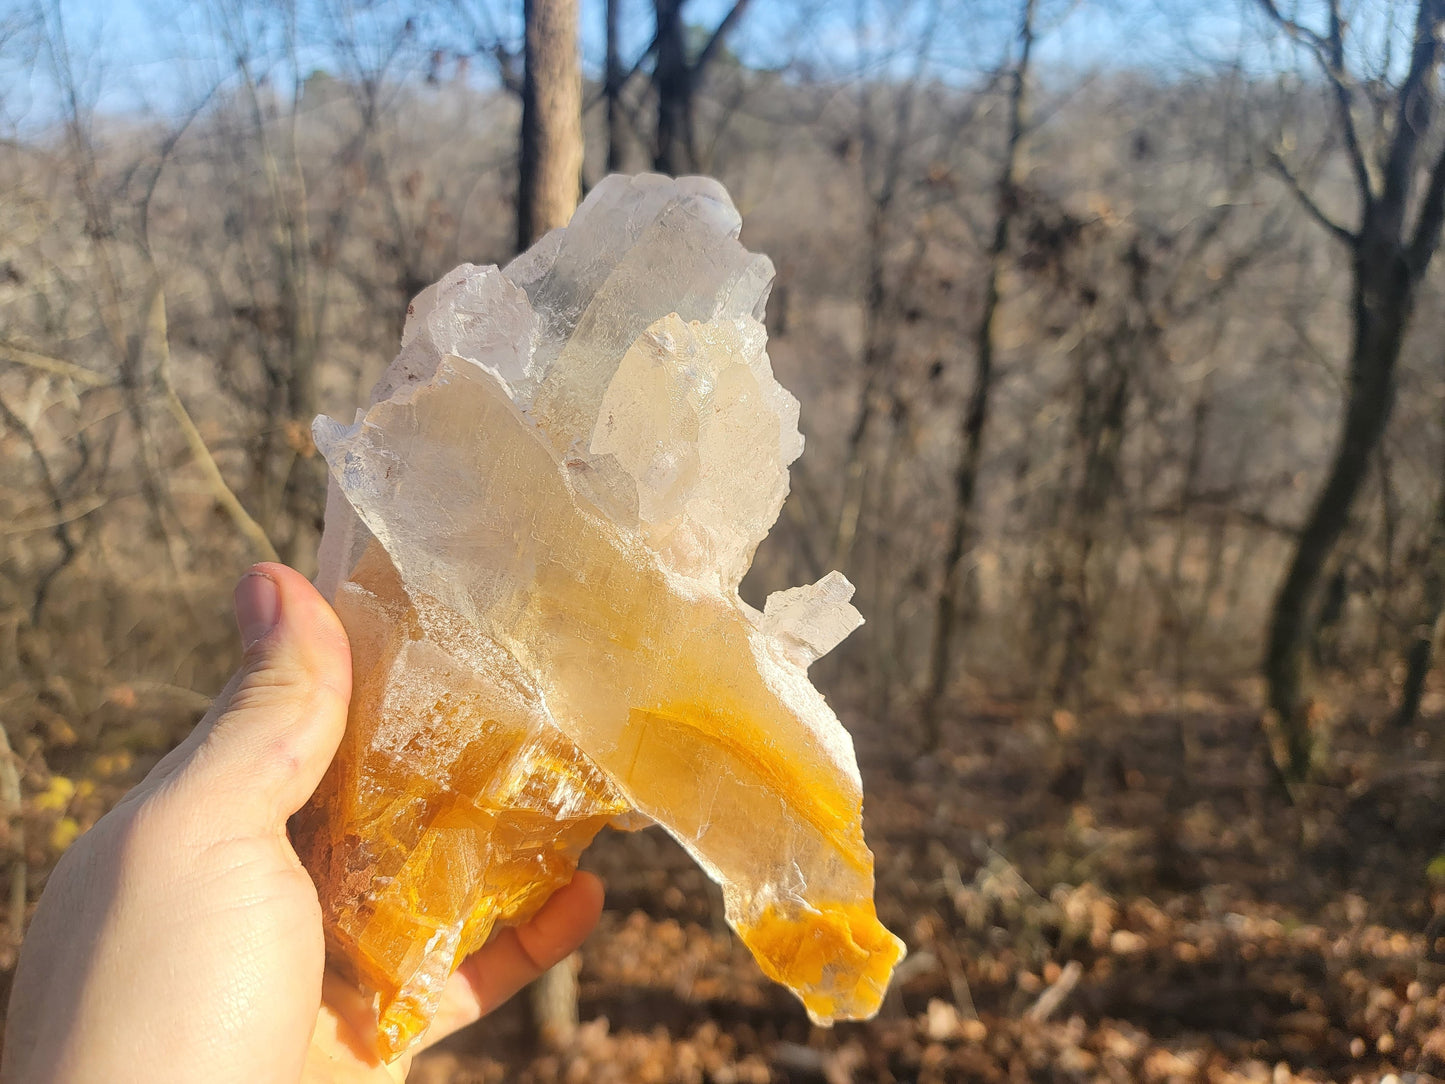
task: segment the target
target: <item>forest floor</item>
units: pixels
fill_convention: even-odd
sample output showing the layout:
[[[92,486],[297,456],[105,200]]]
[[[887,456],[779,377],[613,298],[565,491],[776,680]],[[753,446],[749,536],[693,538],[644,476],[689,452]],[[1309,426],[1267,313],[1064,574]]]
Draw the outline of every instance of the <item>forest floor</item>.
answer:
[[[910,754],[910,733],[851,719],[865,783],[865,831],[876,856],[879,916],[910,948],[877,1020],[815,1029],[791,994],[769,982],[721,920],[721,894],[661,830],[604,834],[583,859],[609,886],[603,923],[580,953],[581,1031],[565,1049],[544,1051],[528,1032],[521,999],[420,1058],[411,1078],[419,1084],[590,1084],[842,1084],[846,1082],[1038,1081],[1176,1082],[1445,1081],[1445,937],[1429,953],[1426,932],[1445,899],[1445,692],[1428,694],[1424,719],[1407,733],[1388,727],[1382,680],[1356,674],[1334,717],[1325,781],[1289,799],[1270,775],[1251,689],[1121,694],[1076,716],[970,693],[967,716],[949,721],[941,754]],[[118,685],[89,713],[39,711],[20,734],[24,814],[0,850],[30,869],[31,896],[57,853],[106,809],[189,727],[194,707],[156,713],[154,689]],[[4,1007],[15,944],[0,944],[0,1012]]]
[[[1026,705],[998,701],[953,722],[942,755],[900,756],[898,737],[857,740],[866,793],[865,827],[877,859],[879,911],[911,951],[877,1020],[815,1029],[790,994],[768,982],[720,920],[721,898],[678,846],[658,830],[599,838],[584,862],[608,882],[608,905],[601,926],[581,952],[581,1030],[565,1049],[539,1053],[518,1003],[422,1057],[412,1075],[421,1084],[511,1081],[843,1084],[850,1081],[1135,1081],[1156,1082],[1428,1081],[1445,1076],[1445,956],[1428,959],[1425,933],[1445,891],[1430,863],[1445,850],[1445,697],[1431,697],[1431,713],[1409,734],[1383,727],[1384,707],[1342,713],[1334,727],[1328,781],[1289,801],[1270,777],[1257,718],[1241,694],[1130,697],[1104,708],[1032,722]]]

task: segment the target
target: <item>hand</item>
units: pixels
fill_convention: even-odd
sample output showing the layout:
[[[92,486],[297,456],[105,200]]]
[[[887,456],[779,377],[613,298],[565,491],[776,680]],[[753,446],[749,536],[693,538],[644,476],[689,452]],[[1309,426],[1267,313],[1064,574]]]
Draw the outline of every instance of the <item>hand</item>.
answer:
[[[325,971],[321,913],[315,888],[288,841],[285,822],[314,791],[340,742],[350,693],[350,651],[343,628],[330,607],[301,575],[278,564],[252,568],[236,589],[236,609],[246,655],[242,666],[193,733],[65,854],[49,878],[21,953],[12,990],[0,1079],[9,1084],[52,1082],[176,1082],[397,1081],[404,1079],[411,1058],[381,1067],[356,1021],[360,995]],[[596,878],[581,873],[526,925],[501,932],[451,976],[438,1018],[423,1043],[435,1041],[487,1013],[579,945],[601,914],[601,887]]]

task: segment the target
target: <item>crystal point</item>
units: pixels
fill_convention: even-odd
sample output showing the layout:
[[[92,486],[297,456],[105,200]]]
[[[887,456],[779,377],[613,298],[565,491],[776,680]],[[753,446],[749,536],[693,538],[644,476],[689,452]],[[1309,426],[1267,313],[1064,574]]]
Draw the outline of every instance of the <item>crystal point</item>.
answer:
[[[788,656],[805,669],[814,661],[829,652],[864,622],[862,615],[850,604],[855,588],[840,572],[832,571],[814,584],[772,593],[766,600],[762,623],[764,632],[773,636]]]
[[[715,181],[613,176],[596,187],[571,221],[503,270],[462,265],[412,303],[401,352],[351,426],[320,417],[313,432],[332,473],[318,583],[330,594],[353,642],[355,686],[346,736],[323,785],[292,825],[293,840],[319,888],[331,958],[375,997],[378,1050],[388,1058],[401,1054],[428,1026],[449,973],[500,924],[523,921],[573,873],[579,855],[603,826],[663,825],[722,887],[728,918],[768,976],[792,988],[818,1023],[875,1013],[904,946],[875,917],[872,856],[861,834],[862,791],[850,738],[804,671],[860,623],[847,580],[834,572],[814,585],[773,594],[761,616],[738,598],[737,586],[786,497],[788,465],[802,452],[796,401],[773,378],[760,319],[772,266],[737,242],[740,217]]]

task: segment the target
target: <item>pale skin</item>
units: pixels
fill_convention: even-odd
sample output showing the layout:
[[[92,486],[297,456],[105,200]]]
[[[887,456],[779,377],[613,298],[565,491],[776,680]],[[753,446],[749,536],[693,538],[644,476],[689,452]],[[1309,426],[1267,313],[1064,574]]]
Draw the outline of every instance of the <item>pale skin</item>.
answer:
[[[285,822],[316,788],[342,736],[351,686],[350,652],[341,622],[305,578],[282,565],[257,565],[236,588],[236,606],[245,654],[243,665],[194,732],[66,853],[47,882],[21,952],[12,991],[0,1075],[2,1084],[163,1082],[357,1084],[405,1080],[412,1055],[385,1066],[370,1053],[365,1002],[357,991],[325,968],[321,913],[315,889],[288,841]],[[447,985],[439,1014],[418,1050],[479,1019],[578,946],[597,923],[602,903],[601,883],[581,872],[527,924],[503,931],[463,964]]]

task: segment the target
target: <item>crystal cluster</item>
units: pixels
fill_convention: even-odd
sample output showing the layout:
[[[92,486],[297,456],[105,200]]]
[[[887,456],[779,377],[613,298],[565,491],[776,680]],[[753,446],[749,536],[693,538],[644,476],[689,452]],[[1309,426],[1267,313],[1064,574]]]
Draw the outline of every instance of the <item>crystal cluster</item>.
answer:
[[[612,176],[596,187],[571,220],[504,269],[463,265],[421,294],[409,309],[401,352],[350,427],[321,416],[313,433],[332,470],[319,580],[351,635],[355,680],[347,735],[325,782],[291,827],[297,848],[319,888],[331,958],[376,998],[379,1053],[395,1057],[427,1028],[447,976],[501,924],[525,920],[574,871],[579,854],[602,827],[660,823],[723,888],[727,917],[769,976],[793,989],[816,1022],[873,1015],[904,947],[875,917],[872,857],[861,832],[861,787],[850,738],[807,676],[807,666],[862,623],[842,575],[772,595],[760,614],[736,590],[788,491],[787,467],[802,451],[796,400],[773,379],[761,319],[773,268],[738,242],[740,219],[722,187],[708,180]]]

